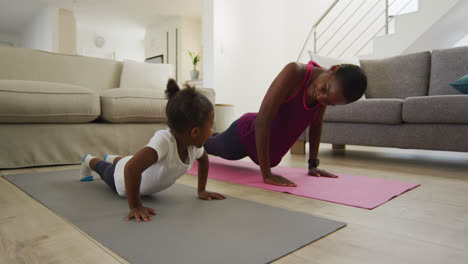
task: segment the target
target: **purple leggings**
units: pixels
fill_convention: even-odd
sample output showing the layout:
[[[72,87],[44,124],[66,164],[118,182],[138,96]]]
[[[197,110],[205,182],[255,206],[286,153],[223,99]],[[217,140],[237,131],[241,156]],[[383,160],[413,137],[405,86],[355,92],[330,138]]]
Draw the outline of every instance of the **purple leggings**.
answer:
[[[224,159],[231,160],[238,160],[243,158],[247,156],[246,152],[239,139],[238,132],[238,120],[235,120],[227,130],[221,133],[216,133],[208,139],[204,146],[205,149],[208,154],[220,157]]]

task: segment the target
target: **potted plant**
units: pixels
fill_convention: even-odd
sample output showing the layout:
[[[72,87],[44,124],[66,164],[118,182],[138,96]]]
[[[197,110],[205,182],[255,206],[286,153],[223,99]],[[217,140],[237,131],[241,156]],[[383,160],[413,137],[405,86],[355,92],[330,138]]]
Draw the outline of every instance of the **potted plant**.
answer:
[[[200,55],[193,52],[189,50],[188,49],[188,54],[189,54],[192,60],[193,68],[194,69],[190,72],[191,80],[197,80],[199,77],[199,72],[196,67],[197,67],[197,65],[200,60]]]

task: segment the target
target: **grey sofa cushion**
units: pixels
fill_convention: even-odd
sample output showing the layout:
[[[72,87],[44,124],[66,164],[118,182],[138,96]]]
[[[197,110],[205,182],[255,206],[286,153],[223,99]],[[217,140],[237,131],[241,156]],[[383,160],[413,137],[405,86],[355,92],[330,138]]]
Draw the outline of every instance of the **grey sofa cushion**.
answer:
[[[324,115],[324,121],[333,122],[367,123],[382,124],[399,124],[403,122],[401,116],[402,110],[403,100],[399,99],[363,99],[347,105],[336,106],[327,108]]]
[[[100,116],[100,110],[99,95],[93,91],[87,88],[79,86],[62,83],[58,83],[37,81],[11,80],[0,80],[0,123],[86,123],[91,122]]]
[[[405,100],[403,104],[403,121],[407,123],[415,123],[438,124],[444,123],[445,124],[468,124],[468,95],[443,95],[439,96],[412,97]]]
[[[361,67],[366,73],[368,80],[368,87],[365,94],[367,98],[398,98],[402,99],[413,96],[423,96],[428,94],[429,80],[431,61],[431,56],[429,52],[421,52],[407,55],[375,60],[361,60]]]
[[[430,82],[429,95],[441,95],[460,94],[462,93],[449,85],[468,73],[468,46],[464,47],[460,47],[442,50],[434,50],[432,53],[431,73]]]

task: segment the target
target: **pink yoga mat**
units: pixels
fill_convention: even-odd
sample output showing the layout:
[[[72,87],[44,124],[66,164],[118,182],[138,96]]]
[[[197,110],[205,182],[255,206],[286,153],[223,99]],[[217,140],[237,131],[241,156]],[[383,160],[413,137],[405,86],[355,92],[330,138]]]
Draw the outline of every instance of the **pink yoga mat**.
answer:
[[[420,185],[412,183],[341,174],[337,174],[340,178],[313,177],[307,175],[307,169],[302,169],[278,166],[272,169],[273,173],[283,176],[296,183],[298,187],[284,187],[271,185],[263,183],[259,167],[252,162],[238,161],[230,161],[215,157],[210,156],[210,161],[209,178],[270,190],[292,194],[335,203],[367,209],[373,209],[395,197]],[[195,162],[188,174],[197,175],[198,173],[197,162]]]

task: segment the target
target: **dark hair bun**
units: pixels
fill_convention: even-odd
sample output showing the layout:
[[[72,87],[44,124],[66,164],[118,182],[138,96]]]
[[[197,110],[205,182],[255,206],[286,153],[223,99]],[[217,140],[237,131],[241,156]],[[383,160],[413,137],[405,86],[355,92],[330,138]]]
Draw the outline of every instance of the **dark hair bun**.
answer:
[[[168,99],[171,100],[179,91],[180,93],[180,88],[175,80],[171,78],[172,79],[169,79],[167,83],[167,87],[165,92]]]
[[[170,79],[167,84],[166,94],[169,99],[166,106],[166,113],[168,125],[172,132],[183,133],[194,126],[203,126],[210,116],[210,114],[213,110],[213,105],[204,95],[200,93],[193,87],[192,87],[186,82],[181,90],[174,79]]]

